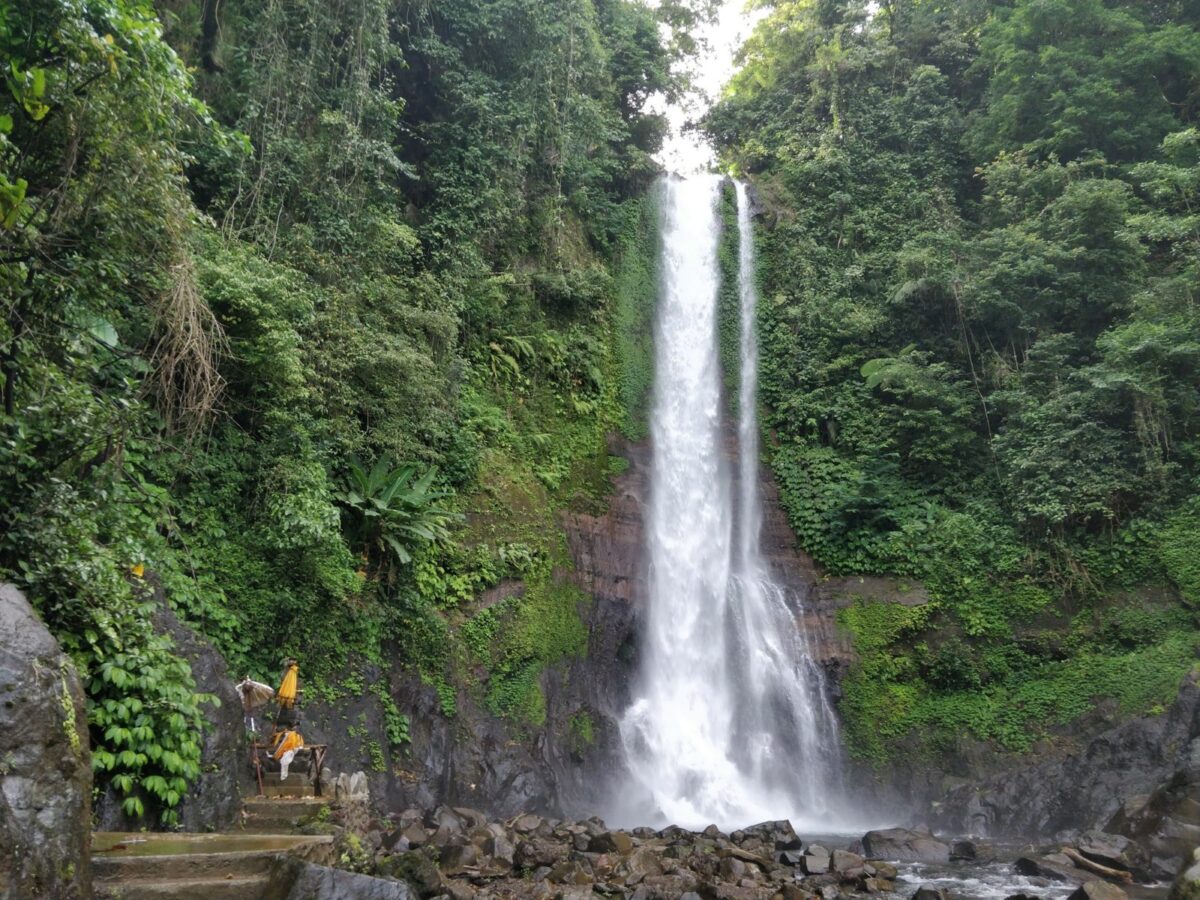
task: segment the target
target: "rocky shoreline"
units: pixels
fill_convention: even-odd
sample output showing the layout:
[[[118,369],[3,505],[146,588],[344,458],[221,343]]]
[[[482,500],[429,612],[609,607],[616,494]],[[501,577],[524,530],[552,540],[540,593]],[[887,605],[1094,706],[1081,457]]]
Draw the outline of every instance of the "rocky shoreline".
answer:
[[[615,830],[597,818],[569,822],[527,813],[504,821],[492,821],[474,809],[442,806],[431,811],[405,810],[386,828],[365,835],[362,872],[384,879],[402,881],[421,899],[496,900],[503,898],[581,898],[599,896],[637,900],[825,900],[875,895],[914,896],[913,886],[899,879],[907,862],[941,867],[956,862],[966,868],[995,862],[994,848],[965,840],[948,842],[922,830],[895,828],[868,832],[860,839],[840,844],[804,840],[787,820],[762,823],[727,833],[712,825],[700,832],[680,828]],[[1007,865],[1024,889],[1012,898],[1043,897],[1038,887],[1057,895],[1074,888],[1074,900],[1124,900],[1124,887],[1153,879],[1143,866],[1147,858],[1137,845],[1123,837],[1093,832],[1080,838],[1076,846],[1035,848]],[[946,900],[947,892],[935,886],[919,886],[914,895],[921,900]],[[1139,888],[1139,898],[1166,893],[1160,885]]]

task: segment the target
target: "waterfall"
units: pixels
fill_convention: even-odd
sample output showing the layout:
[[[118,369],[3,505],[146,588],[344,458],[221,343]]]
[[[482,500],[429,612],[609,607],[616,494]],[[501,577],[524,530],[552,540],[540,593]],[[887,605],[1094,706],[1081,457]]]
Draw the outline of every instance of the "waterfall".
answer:
[[[647,514],[648,591],[639,679],[619,726],[629,775],[619,802],[621,818],[702,827],[712,822],[730,829],[769,819],[790,818],[795,824],[829,826],[839,790],[837,725],[824,689],[821,671],[809,655],[798,597],[789,597],[774,580],[760,550],[761,510],[758,457],[756,291],[751,213],[745,187],[737,184],[739,242],[740,358],[736,458],[732,459],[717,342],[721,178],[703,175],[665,180],[662,195],[662,272],[656,331],[656,369],[651,424],[652,451],[651,492]]]

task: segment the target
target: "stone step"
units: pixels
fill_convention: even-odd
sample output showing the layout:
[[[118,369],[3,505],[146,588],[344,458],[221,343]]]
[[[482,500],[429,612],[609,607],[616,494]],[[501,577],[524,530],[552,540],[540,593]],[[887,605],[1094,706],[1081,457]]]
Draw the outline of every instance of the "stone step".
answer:
[[[252,798],[244,801],[241,822],[244,831],[252,833],[281,833],[290,831],[318,817],[329,805],[328,799],[320,798]]]
[[[289,784],[278,785],[264,784],[263,793],[265,797],[273,797],[312,798],[316,796],[314,786],[310,784],[295,785]]]
[[[200,882],[266,878],[276,860],[291,854],[315,862],[327,862],[333,857],[332,838],[328,836],[303,836],[288,834],[178,834],[148,833],[142,834],[96,833],[93,837],[92,873],[96,887],[112,891],[118,886],[131,883]]]
[[[144,880],[130,880],[118,882],[97,882],[94,896],[95,900],[266,900],[270,897],[271,879],[266,875],[214,879],[176,879],[156,881]]]
[[[106,882],[141,880],[172,880],[223,879],[229,877],[245,877],[265,875],[281,851],[248,851],[225,853],[195,853],[167,856],[141,856],[119,857],[99,855],[93,858],[93,878]]]

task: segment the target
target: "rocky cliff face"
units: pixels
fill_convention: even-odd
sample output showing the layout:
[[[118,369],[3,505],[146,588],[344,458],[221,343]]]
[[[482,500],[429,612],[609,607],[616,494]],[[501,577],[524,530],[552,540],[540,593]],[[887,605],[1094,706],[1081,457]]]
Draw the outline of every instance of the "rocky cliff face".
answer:
[[[947,831],[1005,837],[1047,836],[1096,828],[1134,838],[1146,849],[1154,876],[1165,879],[1175,875],[1190,849],[1200,843],[1200,689],[1194,676],[1186,680],[1175,702],[1165,713],[1115,723],[1112,711],[1099,710],[1093,717],[1043,743],[1032,757],[1003,756],[981,745],[963,747],[956,761],[963,767],[955,774],[906,772],[914,803],[932,823]]]
[[[76,670],[21,593],[10,585],[0,585],[0,900],[28,900],[35,897],[68,900],[92,896],[89,860],[92,774],[84,696]]]
[[[556,815],[593,813],[607,797],[608,780],[622,764],[615,719],[627,703],[630,679],[636,670],[635,615],[643,584],[642,509],[648,486],[648,447],[617,442],[612,449],[630,461],[629,469],[615,479],[611,501],[604,515],[568,514],[563,518],[575,571],[561,573],[592,597],[584,616],[589,635],[587,655],[546,671],[541,684],[547,703],[546,727],[534,735],[519,735],[461,691],[455,717],[444,716],[435,690],[396,665],[390,672],[367,670],[367,680],[389,678],[396,705],[410,717],[410,742],[400,753],[378,741],[384,729],[382,705],[369,692],[362,697],[307,705],[305,733],[311,740],[331,743],[337,766],[344,767],[375,759],[369,775],[372,795],[389,809],[431,808],[440,804],[471,806],[501,817],[532,810]],[[587,720],[590,734],[585,737],[570,723]],[[514,591],[513,584],[496,590]]]

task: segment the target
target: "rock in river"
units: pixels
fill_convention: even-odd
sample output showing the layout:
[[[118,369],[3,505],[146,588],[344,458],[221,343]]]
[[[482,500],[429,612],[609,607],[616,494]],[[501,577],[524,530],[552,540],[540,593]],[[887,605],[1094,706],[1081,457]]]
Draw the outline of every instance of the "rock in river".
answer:
[[[1093,881],[1080,886],[1069,896],[1067,900],[1128,900],[1128,895],[1119,887],[1104,881]]]
[[[891,829],[871,831],[864,835],[862,842],[865,854],[869,858],[875,858],[895,861],[937,863],[947,863],[950,859],[950,846],[936,839],[930,832],[903,828],[891,828]]]

